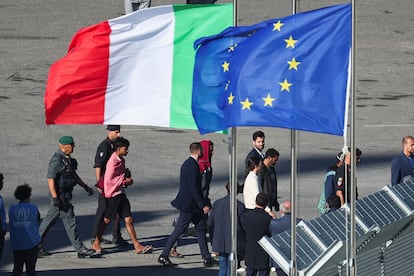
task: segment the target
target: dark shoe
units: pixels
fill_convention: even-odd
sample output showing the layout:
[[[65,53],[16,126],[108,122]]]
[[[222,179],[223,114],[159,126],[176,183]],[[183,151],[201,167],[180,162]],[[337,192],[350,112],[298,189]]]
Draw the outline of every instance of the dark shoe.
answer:
[[[101,255],[100,252],[98,253],[94,250],[92,249],[84,248],[79,252],[78,253],[78,258],[94,257],[98,257],[96,256]]]
[[[169,258],[169,257],[161,255],[160,255],[158,259],[158,262],[164,266],[174,266],[177,264],[172,263],[170,259]]]
[[[125,246],[130,244],[125,240],[125,238],[124,240],[122,236],[114,234],[113,237],[112,244],[115,244],[121,246]]]
[[[219,264],[220,263],[216,260],[212,258],[207,258],[209,259],[204,259],[204,261],[203,262],[205,267],[207,267],[218,266]]]
[[[43,248],[39,248],[37,255],[38,258],[45,257],[51,255],[49,252],[45,251],[44,250]]]

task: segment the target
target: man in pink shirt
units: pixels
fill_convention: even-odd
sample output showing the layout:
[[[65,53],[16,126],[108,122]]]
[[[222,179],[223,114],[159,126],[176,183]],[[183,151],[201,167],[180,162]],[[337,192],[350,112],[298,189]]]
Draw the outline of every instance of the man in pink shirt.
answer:
[[[118,215],[119,217],[124,219],[127,231],[134,245],[135,250],[137,254],[144,254],[152,252],[152,245],[143,245],[138,241],[133,223],[133,219],[131,213],[130,203],[125,194],[125,187],[133,184],[133,180],[129,171],[125,165],[125,157],[128,153],[129,141],[123,137],[119,137],[114,143],[114,151],[108,161],[106,167],[104,178],[104,195],[107,200],[107,205],[104,216],[104,221],[105,225],[98,230],[97,236],[92,247],[98,252],[101,252],[100,241],[106,225]]]

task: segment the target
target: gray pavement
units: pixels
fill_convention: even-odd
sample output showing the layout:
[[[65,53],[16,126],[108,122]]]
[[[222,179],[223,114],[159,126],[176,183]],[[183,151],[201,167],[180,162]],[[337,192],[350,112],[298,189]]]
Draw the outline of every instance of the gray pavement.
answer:
[[[57,145],[57,139],[63,135],[75,136],[76,147],[73,155],[79,162],[79,175],[90,185],[94,185],[93,157],[97,145],[105,136],[104,127],[99,125],[70,125],[48,126],[44,125],[43,95],[49,67],[55,61],[64,55],[73,34],[80,28],[122,15],[124,11],[123,0],[92,1],[76,0],[67,1],[35,0],[27,1],[1,0],[0,8],[0,170],[5,176],[5,186],[1,193],[7,206],[14,203],[13,193],[16,186],[26,182],[33,187],[32,202],[38,205],[42,216],[46,214],[49,202],[46,178],[47,164]],[[177,213],[169,204],[177,192],[179,167],[188,154],[187,149],[189,143],[206,138],[214,141],[216,146],[213,159],[214,175],[210,196],[214,201],[224,195],[224,184],[228,177],[228,146],[222,141],[227,138],[220,134],[199,135],[197,131],[134,126],[124,126],[122,132],[131,142],[127,163],[133,174],[136,183],[126,191],[132,205],[138,237],[142,242],[154,244],[154,253],[147,255],[137,255],[129,248],[107,247],[108,253],[101,259],[78,259],[66,236],[61,222],[51,230],[45,244],[53,255],[38,260],[39,275],[114,275],[118,273],[125,275],[216,275],[217,268],[203,268],[196,240],[192,238],[184,239],[178,250],[186,255],[184,259],[174,260],[180,265],[171,269],[158,266],[157,258],[168,234],[173,230],[171,224]],[[412,81],[414,74],[414,7],[410,0],[359,0],[357,4],[357,93],[356,131],[357,145],[363,150],[362,161],[357,171],[360,197],[379,190],[389,182],[391,158],[401,150],[401,136],[413,133],[414,120]],[[307,219],[315,218],[318,214],[316,209],[325,168],[332,163],[343,142],[341,137],[311,133],[299,132],[298,194],[297,198],[298,216]],[[252,24],[266,19],[286,16],[291,13],[291,1],[253,0],[239,0],[239,25]],[[278,170],[281,200],[289,198],[290,160],[290,130],[262,127],[266,134],[266,146],[277,148],[281,154]],[[78,216],[80,236],[89,247],[91,225],[97,204],[97,195],[90,197],[80,188],[76,188],[74,195],[75,212]],[[251,133],[257,128],[238,128],[236,158],[239,163],[239,178],[241,181],[241,165],[251,145]],[[10,273],[12,266],[12,254],[8,240],[0,264],[0,274]],[[317,1],[301,1],[299,8],[304,11],[342,2],[330,0]],[[180,1],[153,0],[153,5],[180,3]],[[123,236],[128,236],[123,228]]]

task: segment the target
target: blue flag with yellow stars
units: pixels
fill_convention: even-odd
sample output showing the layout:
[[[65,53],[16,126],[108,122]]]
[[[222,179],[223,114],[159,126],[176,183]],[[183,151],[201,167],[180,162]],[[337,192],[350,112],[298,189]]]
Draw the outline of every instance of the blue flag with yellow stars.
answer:
[[[193,117],[201,134],[224,130],[230,127],[245,126],[268,126],[338,135],[343,135],[344,129],[349,81],[351,42],[351,4],[343,4],[302,13],[283,18],[270,20],[251,26],[231,27],[216,35],[199,39],[193,44],[197,50],[193,77],[192,108]]]

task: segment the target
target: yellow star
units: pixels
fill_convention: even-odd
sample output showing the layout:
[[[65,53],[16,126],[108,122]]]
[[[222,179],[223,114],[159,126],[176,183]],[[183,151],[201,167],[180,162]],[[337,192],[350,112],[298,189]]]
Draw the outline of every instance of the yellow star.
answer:
[[[251,108],[250,108],[253,104],[253,102],[250,102],[248,98],[246,98],[246,100],[242,102],[240,102],[242,105],[242,110],[246,109],[251,110]]]
[[[266,98],[262,98],[264,101],[264,106],[272,106],[272,102],[276,99],[274,97],[273,99],[270,95],[270,94],[269,92]]]
[[[279,20],[278,22],[273,24],[274,28],[273,29],[274,32],[276,30],[280,32],[281,30],[281,28],[284,24]]]
[[[284,82],[279,82],[279,84],[281,87],[281,91],[287,90],[286,91],[290,92],[290,86],[291,86],[293,85],[286,80],[288,79],[285,79]]]
[[[298,40],[294,40],[291,35],[289,38],[290,39],[287,39],[283,40],[287,43],[286,48],[292,47],[290,48],[295,48],[295,44],[297,41]]]
[[[231,92],[228,98],[228,103],[229,105],[233,104],[234,96]]]
[[[228,72],[229,70],[230,62],[229,64],[226,60],[221,66],[223,67],[223,72]]]
[[[229,47],[228,52],[234,52],[235,48],[238,46],[237,43]]]
[[[289,70],[293,69],[297,71],[298,69],[298,65],[302,63],[295,60],[297,59],[293,58],[292,59],[292,60],[287,62],[289,65]]]

